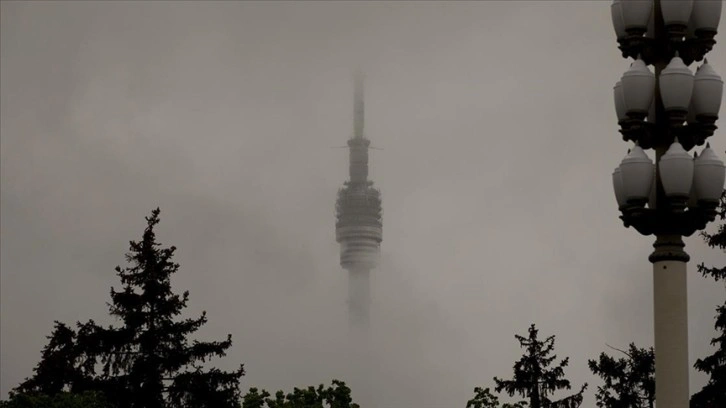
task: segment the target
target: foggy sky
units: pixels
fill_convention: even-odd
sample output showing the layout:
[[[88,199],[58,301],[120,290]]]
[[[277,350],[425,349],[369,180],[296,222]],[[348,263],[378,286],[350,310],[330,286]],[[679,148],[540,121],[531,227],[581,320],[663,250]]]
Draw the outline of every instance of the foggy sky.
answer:
[[[198,335],[217,340],[231,332],[234,345],[217,366],[231,369],[244,362],[243,389],[255,386],[273,390],[312,385],[338,378],[349,381],[356,399],[356,374],[346,365],[346,276],[340,266],[334,232],[334,196],[347,176],[347,152],[340,147],[352,133],[353,70],[360,67],[366,74],[366,136],[384,151],[371,151],[370,176],[381,190],[384,207],[382,265],[372,275],[372,338],[375,402],[380,407],[463,407],[476,386],[493,386],[492,376],[507,377],[521,352],[513,336],[535,322],[543,335],[556,334],[558,355],[571,357],[566,374],[576,388],[590,382],[584,406],[593,406],[596,381],[585,364],[610,345],[624,349],[631,340],[644,347],[652,344],[652,271],[648,258],[653,240],[621,225],[611,185],[611,173],[629,148],[617,132],[611,89],[630,63],[619,56],[610,19],[610,2],[290,2],[2,2],[0,43],[0,270],[0,398],[32,372],[54,320],[111,322],[106,310],[110,286],[120,287],[113,267],[123,264],[129,241],[140,239],[148,212],[160,205],[159,241],[176,247],[181,269],[172,282],[176,291],[190,290],[189,317],[206,309],[210,321]],[[694,236],[685,240],[692,259],[688,284],[690,362],[711,352],[715,307],[724,300],[724,287],[695,274],[695,262],[723,263],[724,257]],[[726,44],[722,37],[708,59],[722,76],[726,74]],[[710,141],[723,159],[726,143],[722,129]],[[691,393],[700,389],[706,377],[692,370]]]

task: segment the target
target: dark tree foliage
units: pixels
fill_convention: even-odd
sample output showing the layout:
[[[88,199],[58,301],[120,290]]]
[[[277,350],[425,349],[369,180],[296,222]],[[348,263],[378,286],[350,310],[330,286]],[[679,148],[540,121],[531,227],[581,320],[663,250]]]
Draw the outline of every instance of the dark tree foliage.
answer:
[[[550,367],[557,357],[553,354],[555,336],[551,336],[542,341],[538,337],[538,331],[533,323],[529,329],[528,338],[516,334],[515,337],[526,351],[520,360],[516,362],[513,368],[515,374],[511,380],[504,380],[494,377],[496,392],[505,391],[510,397],[516,394],[529,399],[529,407],[534,408],[578,408],[583,401],[583,393],[587,386],[585,383],[579,392],[559,400],[554,401],[550,399],[550,395],[561,389],[571,389],[570,381],[564,378],[564,368],[568,365],[569,357],[564,358],[556,366]]]
[[[722,222],[717,228],[717,232],[711,234],[701,231],[701,235],[710,247],[719,249],[726,252],[726,222]],[[719,267],[713,266],[709,267],[702,263],[697,266],[699,272],[705,277],[711,277],[717,281],[722,280],[726,280],[726,265]],[[720,199],[718,210],[718,216],[721,221],[726,220],[726,190],[724,190]]]
[[[711,344],[717,346],[717,350],[710,356],[697,360],[695,364],[696,369],[709,375],[710,377],[708,383],[698,392],[691,397],[691,406],[695,408],[715,408],[726,407],[726,303],[717,308],[717,315],[716,328],[719,333],[717,337],[711,340]]]
[[[100,393],[89,391],[78,393],[59,392],[52,396],[40,393],[22,394],[13,394],[9,401],[0,401],[0,408],[115,408],[115,406],[107,401],[105,397]]]
[[[723,305],[717,307],[715,328],[717,332],[717,336],[711,340],[711,345],[716,346],[716,350],[712,355],[697,360],[694,366],[698,370],[709,375],[709,381],[701,390],[691,397],[691,408],[705,408],[726,407],[726,300]],[[713,234],[701,233],[710,247],[726,252],[726,222],[720,224],[716,232]],[[703,263],[698,266],[698,270],[706,277],[711,277],[717,281],[726,279],[726,265],[720,267],[706,267]],[[723,191],[719,207],[719,217],[722,221],[726,219],[726,190]]]
[[[604,381],[604,385],[598,386],[596,396],[597,406],[604,408],[653,408],[655,400],[655,368],[654,351],[652,347],[648,349],[636,347],[634,343],[630,343],[628,351],[617,350],[623,352],[627,357],[617,359],[601,352],[598,360],[588,360],[589,369]]]
[[[482,389],[481,387],[477,387],[474,389],[475,397],[467,402],[466,408],[527,408],[527,402],[522,401],[512,404],[507,403],[500,405],[498,397],[492,394],[489,388]]]
[[[80,364],[82,356],[77,343],[77,335],[75,331],[63,323],[55,321],[53,333],[46,337],[50,340],[43,350],[41,360],[34,369],[35,376],[25,381],[10,394],[12,395],[20,393],[36,393],[41,396],[52,396],[67,390],[75,393],[90,388],[91,378],[85,374]]]
[[[159,222],[160,209],[156,208],[147,219],[147,225],[141,241],[130,241],[130,252],[125,256],[131,267],[115,269],[122,283],[121,291],[111,290],[110,314],[121,321],[120,327],[102,327],[91,321],[79,325],[77,334],[63,325],[58,324],[33,376],[18,387],[17,392],[41,391],[53,394],[65,389],[90,389],[101,391],[120,408],[221,408],[240,407],[239,378],[244,375],[243,366],[232,372],[225,372],[215,368],[206,369],[202,366],[212,357],[223,357],[231,344],[231,334],[224,341],[204,342],[187,339],[207,322],[206,312],[196,319],[178,319],[188,300],[188,290],[180,296],[172,292],[170,278],[180,266],[172,261],[176,247],[163,248],[156,240],[154,228]]]
[[[343,381],[333,380],[332,385],[326,388],[322,384],[317,387],[310,386],[304,389],[298,388],[294,388],[293,392],[287,394],[282,391],[278,391],[273,398],[269,392],[252,387],[243,399],[242,408],[355,408],[359,408],[358,404],[352,403],[351,391]]]

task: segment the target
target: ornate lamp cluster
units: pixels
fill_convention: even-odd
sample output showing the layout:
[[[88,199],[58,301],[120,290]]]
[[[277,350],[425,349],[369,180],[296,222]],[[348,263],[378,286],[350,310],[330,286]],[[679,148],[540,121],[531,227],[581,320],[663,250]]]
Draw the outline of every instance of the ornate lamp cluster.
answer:
[[[660,5],[660,12],[667,35],[662,38],[655,38],[655,9],[653,0],[614,0],[611,9],[611,15],[619,46],[624,58],[634,58],[641,54],[648,65],[665,52],[670,53],[674,50],[680,51],[687,65],[694,61],[701,61],[704,55],[711,50],[714,45],[721,12],[721,0],[663,0]]]
[[[623,57],[635,60],[614,87],[615,110],[623,139],[636,143],[613,173],[613,184],[622,219],[626,227],[632,226],[642,234],[689,236],[715,218],[715,209],[723,188],[726,175],[724,164],[707,144],[700,155],[689,156],[688,151],[705,143],[707,138],[714,134],[723,92],[723,81],[704,57],[713,48],[721,11],[721,1],[703,0],[660,0],[615,0],[611,8],[614,27]],[[651,148],[656,151],[657,165],[643,151]],[[688,66],[695,61],[703,61],[694,74]],[[649,65],[654,65],[655,73],[650,70]]]

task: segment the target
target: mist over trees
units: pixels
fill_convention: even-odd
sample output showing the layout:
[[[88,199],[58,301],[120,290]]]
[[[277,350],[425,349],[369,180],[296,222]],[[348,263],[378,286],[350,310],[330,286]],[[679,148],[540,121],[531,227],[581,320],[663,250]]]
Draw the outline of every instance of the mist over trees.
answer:
[[[115,269],[122,284],[121,290],[111,289],[110,315],[122,322],[119,326],[101,327],[92,320],[76,323],[76,329],[57,321],[32,375],[11,392],[9,400],[0,402],[0,408],[354,408],[350,390],[343,381],[334,380],[331,386],[297,388],[291,393],[277,392],[273,399],[269,392],[252,388],[243,398],[240,388],[240,379],[245,373],[243,365],[231,372],[203,366],[214,357],[223,358],[232,344],[231,335],[220,341],[204,342],[188,338],[207,322],[206,312],[195,318],[179,318],[189,299],[188,290],[179,295],[172,292],[171,277],[180,267],[172,260],[176,247],[163,247],[157,242],[154,228],[160,221],[158,207],[146,218],[147,224],[141,241],[130,241],[130,251],[125,255],[130,267]]]
[[[180,318],[189,298],[189,291],[176,295],[171,288],[171,277],[180,267],[172,260],[176,247],[162,247],[153,231],[160,220],[158,207],[146,219],[147,225],[140,241],[131,241],[126,258],[130,266],[115,269],[122,285],[119,291],[111,287],[109,313],[120,322],[117,326],[99,326],[92,320],[72,325],[56,321],[33,374],[13,390],[8,401],[0,401],[0,408],[355,408],[351,390],[343,381],[333,380],[330,386],[295,388],[291,392],[277,391],[274,395],[264,389],[252,388],[244,395],[240,390],[240,380],[245,374],[244,365],[230,372],[204,367],[213,357],[223,358],[232,344],[231,335],[220,341],[201,341],[189,338],[207,322],[206,312],[195,318]],[[578,392],[556,399],[555,394],[573,388],[564,374],[570,357],[557,361],[554,334],[543,339],[533,323],[525,336],[514,334],[524,353],[514,364],[512,378],[493,377],[494,389],[477,387],[465,408],[580,408],[588,384],[583,384]],[[627,350],[612,349],[624,355],[619,357],[603,353],[587,362],[590,370],[603,381],[594,394],[597,406],[603,408],[653,408],[655,404],[654,348],[640,348],[631,343]],[[713,354],[696,360],[695,368],[709,375],[709,382],[691,398],[691,408],[726,407],[726,302],[717,309],[715,328],[718,334],[711,342],[716,348]],[[726,223],[721,223],[714,234],[702,233],[708,245],[714,249],[726,250]],[[726,267],[700,265],[697,270],[705,277],[726,283]],[[726,219],[726,190],[718,209],[720,220]],[[523,398],[513,402],[499,402],[502,396]]]

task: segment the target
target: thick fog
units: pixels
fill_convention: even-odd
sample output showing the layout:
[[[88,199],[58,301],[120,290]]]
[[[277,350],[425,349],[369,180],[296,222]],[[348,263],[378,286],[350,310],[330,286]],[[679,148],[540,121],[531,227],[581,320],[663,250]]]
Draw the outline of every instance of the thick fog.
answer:
[[[231,332],[234,345],[217,366],[230,369],[245,363],[244,389],[254,386],[275,390],[345,379],[367,407],[463,407],[476,386],[493,386],[492,376],[508,377],[521,352],[513,336],[535,322],[543,335],[557,335],[557,355],[571,357],[566,373],[575,388],[590,382],[584,406],[593,406],[596,384],[585,363],[609,348],[653,344],[652,271],[648,258],[653,240],[621,225],[611,185],[611,172],[629,149],[618,133],[611,88],[630,63],[619,55],[610,21],[610,1],[429,2],[2,2],[0,45],[1,256],[0,398],[32,372],[55,320],[113,322],[107,316],[110,286],[120,287],[113,267],[123,264],[129,240],[139,239],[151,209],[161,206],[160,242],[176,246],[181,269],[172,282],[177,291],[190,290],[189,317],[206,309],[210,322],[198,333],[202,339],[220,339]],[[371,276],[372,307],[368,351],[351,352],[346,315],[347,276],[340,266],[334,231],[334,200],[347,174],[347,151],[338,149],[353,132],[353,72],[359,68],[366,72],[366,135],[379,150],[370,151],[370,177],[381,190],[384,210],[381,265]],[[724,287],[695,274],[695,263],[723,263],[725,257],[694,236],[685,241],[692,257],[689,290],[690,361],[709,354],[716,306],[724,300]],[[708,60],[726,77],[726,43],[723,34]],[[711,145],[724,157],[726,134],[718,129]],[[703,386],[706,377],[692,370],[691,393]]]

